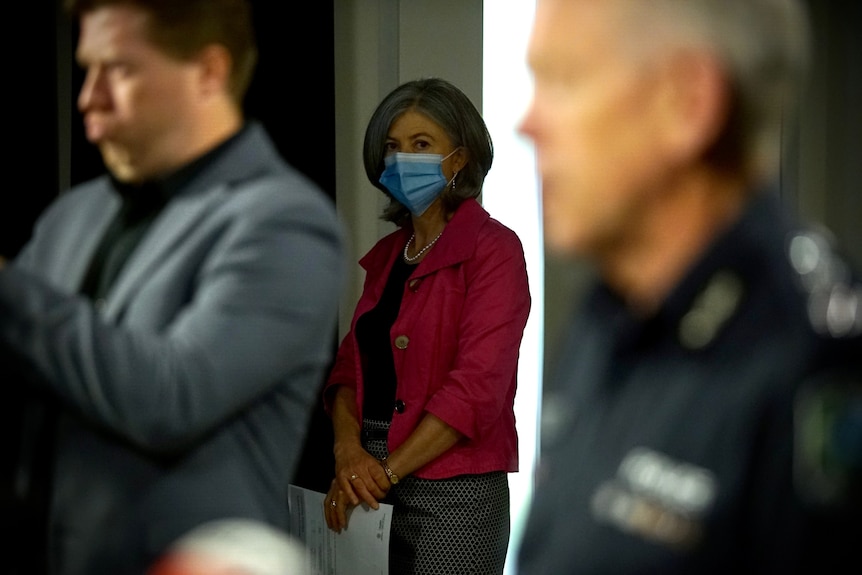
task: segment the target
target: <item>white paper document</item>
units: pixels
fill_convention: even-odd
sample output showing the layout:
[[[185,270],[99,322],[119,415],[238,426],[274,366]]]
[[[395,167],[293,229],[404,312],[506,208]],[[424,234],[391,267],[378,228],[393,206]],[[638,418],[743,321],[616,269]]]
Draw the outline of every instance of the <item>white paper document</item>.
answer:
[[[353,509],[349,517],[347,529],[338,534],[327,527],[323,511],[325,494],[290,484],[289,488],[290,534],[301,540],[306,548],[306,575],[389,575],[388,555],[392,510],[392,505],[381,503],[377,511],[363,504]]]

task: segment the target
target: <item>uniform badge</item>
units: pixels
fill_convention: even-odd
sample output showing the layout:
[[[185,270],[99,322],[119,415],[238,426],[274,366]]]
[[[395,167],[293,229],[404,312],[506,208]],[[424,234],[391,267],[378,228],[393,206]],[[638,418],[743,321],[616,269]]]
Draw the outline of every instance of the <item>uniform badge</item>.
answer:
[[[689,548],[695,546],[702,535],[702,517],[711,507],[716,495],[717,485],[715,477],[709,470],[687,463],[677,461],[663,454],[643,447],[632,449],[622,460],[615,477],[601,484],[593,495],[591,503],[592,513],[596,520],[614,525],[622,530],[661,544],[676,548]]]
[[[862,511],[862,378],[862,374],[848,371],[826,374],[805,383],[796,397],[794,419],[795,434],[794,441],[795,452],[794,483],[802,498],[816,507],[824,508],[847,509],[850,505]]]
[[[727,321],[731,318],[737,309],[744,293],[742,281],[738,275],[728,270],[721,270],[712,276],[700,293],[695,299],[690,309],[681,319],[678,328],[678,334],[681,345],[688,349],[695,350],[703,349],[713,341]]]

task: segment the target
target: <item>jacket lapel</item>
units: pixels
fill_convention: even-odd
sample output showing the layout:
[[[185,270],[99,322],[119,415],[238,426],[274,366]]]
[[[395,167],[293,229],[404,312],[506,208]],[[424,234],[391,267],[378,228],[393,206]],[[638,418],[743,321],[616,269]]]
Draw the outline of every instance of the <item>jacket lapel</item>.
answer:
[[[106,317],[113,320],[119,317],[126,305],[147,279],[179,243],[185,241],[190,230],[219,204],[224,202],[227,194],[233,192],[237,184],[275,172],[280,169],[282,162],[276,153],[274,147],[260,124],[253,122],[234,144],[224,151],[224,155],[189,184],[186,190],[171,200],[154,222],[121,271],[103,310]]]
[[[105,316],[112,320],[117,318],[125,306],[134,296],[137,291],[164,261],[180,242],[184,241],[190,231],[206,214],[211,212],[213,204],[223,201],[226,187],[222,186],[204,195],[181,196],[171,201],[131,255],[120,273],[103,309]]]

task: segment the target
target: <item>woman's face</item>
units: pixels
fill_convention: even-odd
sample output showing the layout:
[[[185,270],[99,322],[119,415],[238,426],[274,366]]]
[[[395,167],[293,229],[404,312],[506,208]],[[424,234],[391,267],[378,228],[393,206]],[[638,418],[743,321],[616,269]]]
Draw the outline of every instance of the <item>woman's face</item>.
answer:
[[[450,155],[443,162],[443,172],[448,180],[452,178],[455,172],[459,171],[464,165],[464,154],[460,149],[452,154],[454,147],[452,141],[444,130],[435,122],[425,115],[415,110],[408,110],[396,118],[390,127],[385,144],[385,155],[388,156],[396,152],[409,153],[438,154],[444,156]]]

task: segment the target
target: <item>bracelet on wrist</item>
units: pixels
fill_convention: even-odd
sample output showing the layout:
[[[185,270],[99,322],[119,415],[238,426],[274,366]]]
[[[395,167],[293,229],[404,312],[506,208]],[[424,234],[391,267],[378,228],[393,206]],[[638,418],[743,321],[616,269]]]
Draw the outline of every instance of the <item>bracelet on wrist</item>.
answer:
[[[380,463],[389,480],[392,485],[398,484],[399,478],[397,474],[395,474],[388,464],[388,458],[383,458]]]

